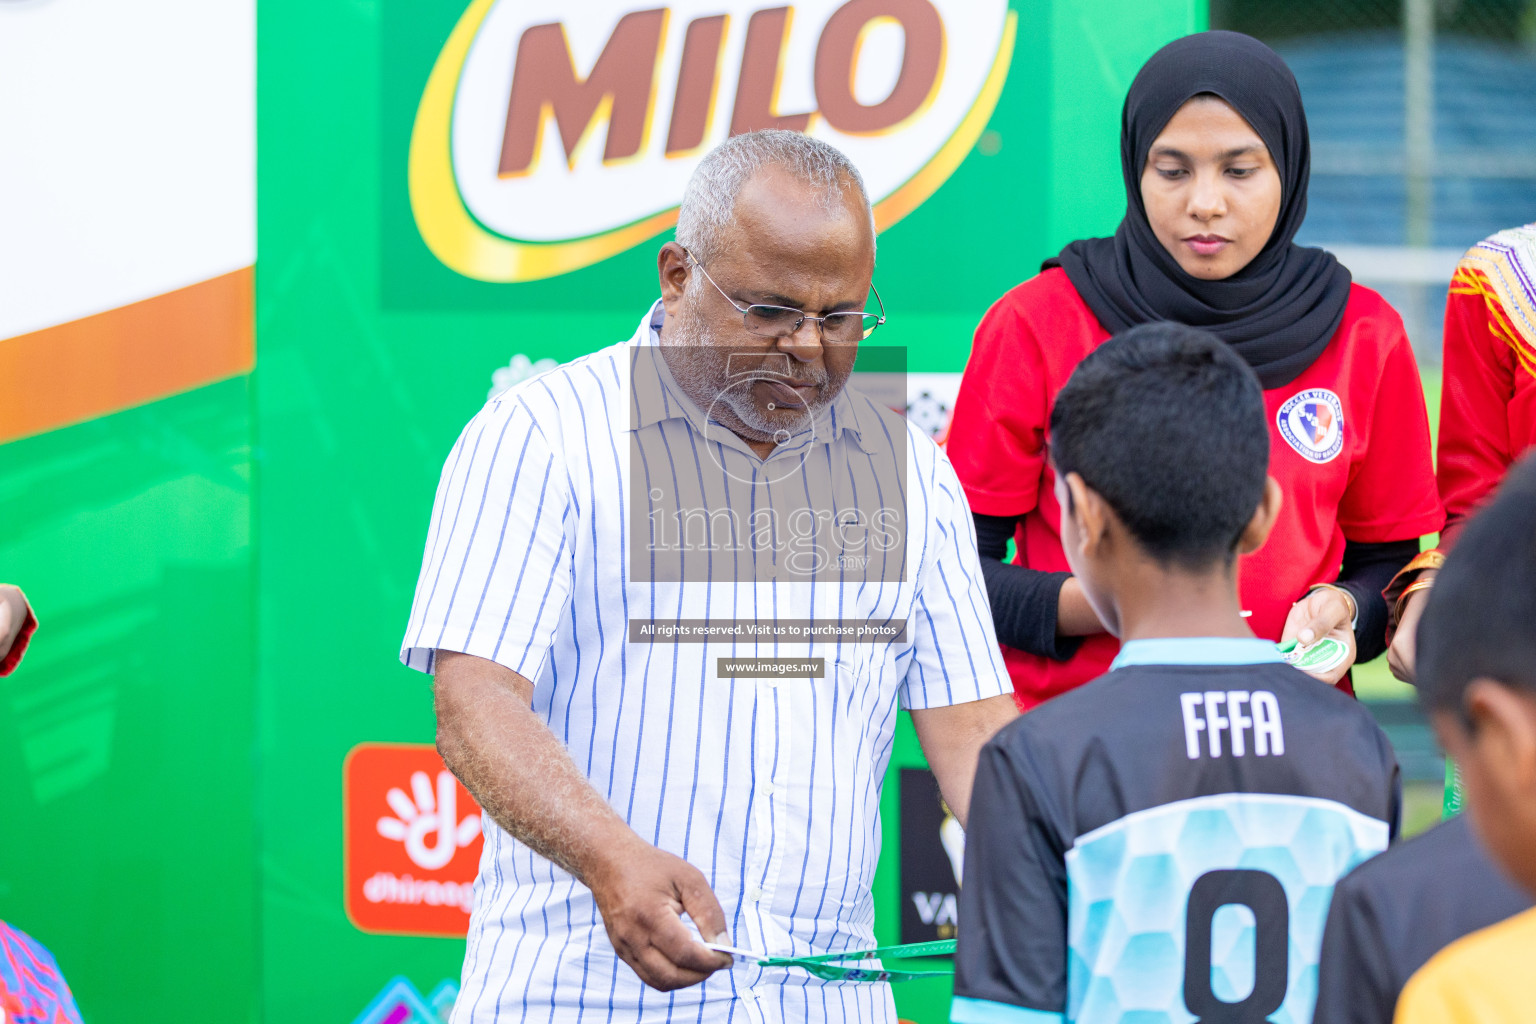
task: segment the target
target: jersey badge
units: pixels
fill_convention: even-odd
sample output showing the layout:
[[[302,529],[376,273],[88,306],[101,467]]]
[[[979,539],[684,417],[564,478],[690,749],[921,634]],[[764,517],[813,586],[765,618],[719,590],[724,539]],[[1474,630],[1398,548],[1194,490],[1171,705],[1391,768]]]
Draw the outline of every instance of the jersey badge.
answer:
[[[1280,434],[1297,453],[1315,463],[1322,464],[1330,461],[1342,451],[1344,419],[1341,400],[1333,391],[1325,389],[1308,389],[1298,393],[1285,402],[1278,411],[1277,424]]]

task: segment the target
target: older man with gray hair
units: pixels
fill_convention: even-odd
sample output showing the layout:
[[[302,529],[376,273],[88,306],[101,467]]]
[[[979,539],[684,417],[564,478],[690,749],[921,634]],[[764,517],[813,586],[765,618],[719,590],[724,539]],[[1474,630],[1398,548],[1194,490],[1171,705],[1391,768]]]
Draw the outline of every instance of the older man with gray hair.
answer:
[[[930,440],[856,386],[855,361],[899,369],[866,342],[885,315],[872,286],[876,232],[861,175],[838,150],[795,132],[738,135],[705,157],[685,192],[676,237],[658,252],[660,295],[631,339],[522,383],[492,400],[463,432],[444,469],[401,659],[434,675],[440,751],[489,816],[455,1021],[895,1021],[889,987],[737,960],[706,945],[723,943],[783,958],[865,948],[873,944],[871,883],[880,850],[879,799],[899,706],[907,707],[947,802],[964,821],[979,747],[1016,713],[993,633],[968,510],[947,459]]]

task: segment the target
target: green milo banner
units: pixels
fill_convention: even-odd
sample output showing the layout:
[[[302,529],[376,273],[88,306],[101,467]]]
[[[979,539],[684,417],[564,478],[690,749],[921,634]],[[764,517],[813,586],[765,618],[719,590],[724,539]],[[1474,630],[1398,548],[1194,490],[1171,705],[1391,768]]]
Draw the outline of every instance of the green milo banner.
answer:
[[[145,0],[129,16],[107,0],[72,0],[92,17],[68,17],[60,0],[0,6],[0,88],[37,97],[38,113],[11,124],[0,187],[43,198],[0,242],[0,580],[24,587],[43,623],[20,670],[0,683],[0,914],[54,951],[90,1024],[228,1021],[430,1024],[446,1020],[457,986],[480,837],[479,809],[436,758],[430,681],[396,662],[441,465],[459,431],[491,393],[548,366],[628,337],[656,294],[656,249],[669,238],[684,185],[702,153],[732,133],[771,126],[806,131],[847,151],[866,176],[880,232],[876,282],[890,315],[879,342],[906,349],[908,412],[941,437],[975,324],[990,303],[1073,237],[1110,232],[1124,208],[1117,149],[1120,100],[1137,68],[1164,41],[1206,26],[1197,0],[833,0],[649,4],[611,0],[378,0],[373,4]],[[904,720],[883,795],[884,845],[876,893],[882,944],[953,937],[955,832]],[[947,1020],[947,982],[937,978],[897,987],[901,1017],[922,1024]]]

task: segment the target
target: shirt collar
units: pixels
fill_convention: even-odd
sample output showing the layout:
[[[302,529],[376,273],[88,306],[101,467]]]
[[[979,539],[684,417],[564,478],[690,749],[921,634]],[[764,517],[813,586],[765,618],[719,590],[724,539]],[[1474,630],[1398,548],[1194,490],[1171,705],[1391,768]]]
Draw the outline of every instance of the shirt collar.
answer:
[[[639,430],[668,419],[683,419],[708,438],[736,437],[716,422],[705,422],[704,414],[676,383],[660,351],[659,334],[666,315],[659,299],[641,320],[630,342],[631,386],[630,430]],[[846,431],[864,452],[874,454],[873,445],[881,430],[869,399],[845,386],[828,407],[820,412],[816,421],[815,440],[826,444]],[[796,449],[804,441],[793,438],[780,449]]]
[[[691,418],[688,413],[697,411],[692,402],[681,392],[659,352],[659,330],[665,315],[659,299],[642,318],[630,342],[628,355],[631,372],[631,403],[630,430],[638,430],[670,418]]]
[[[1126,643],[1111,664],[1111,670],[1132,666],[1159,665],[1210,666],[1266,664],[1285,661],[1272,641],[1255,638],[1216,637],[1174,637],[1134,640]]]

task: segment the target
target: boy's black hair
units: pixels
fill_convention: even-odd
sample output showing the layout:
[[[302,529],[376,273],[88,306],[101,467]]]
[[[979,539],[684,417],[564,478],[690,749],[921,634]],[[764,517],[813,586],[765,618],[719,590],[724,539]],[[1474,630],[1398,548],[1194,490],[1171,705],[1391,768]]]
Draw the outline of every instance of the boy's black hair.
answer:
[[[1059,477],[1076,471],[1087,485],[1102,495],[1145,551],[1158,561],[1196,570],[1231,562],[1242,533],[1254,515],[1264,493],[1270,442],[1262,388],[1252,370],[1229,346],[1211,333],[1172,322],[1141,324],[1112,337],[1083,360],[1056,399],[1050,419],[1050,452]]]
[[[1417,637],[1417,680],[1420,702],[1427,708],[1461,713],[1466,686],[1476,678],[1487,678],[1536,693],[1536,456],[1526,456],[1510,472],[1495,499],[1466,525],[1432,588]]]

